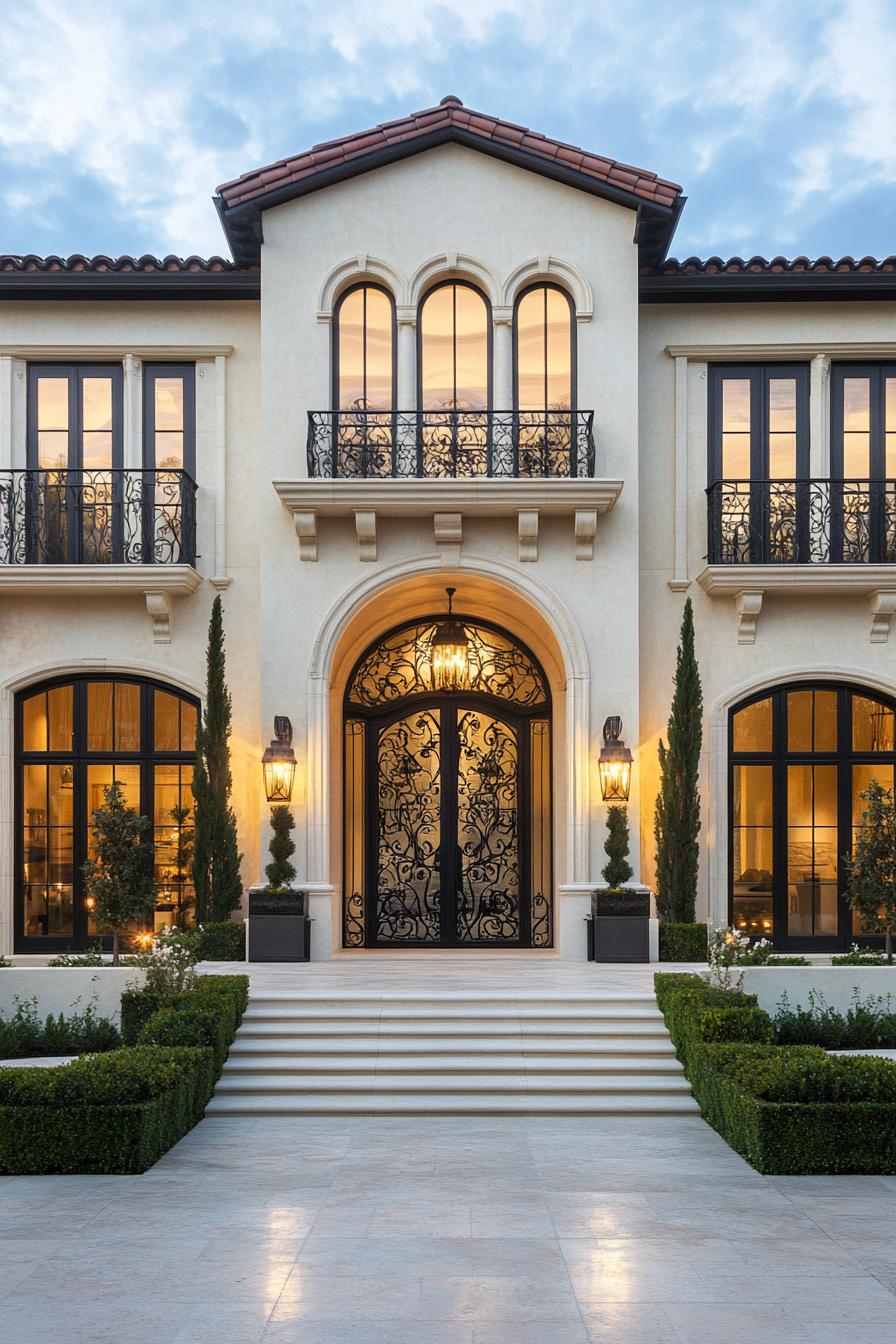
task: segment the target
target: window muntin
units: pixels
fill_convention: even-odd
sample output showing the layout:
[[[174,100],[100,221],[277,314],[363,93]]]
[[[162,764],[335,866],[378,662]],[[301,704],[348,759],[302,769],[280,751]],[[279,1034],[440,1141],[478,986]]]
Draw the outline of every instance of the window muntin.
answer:
[[[553,285],[541,284],[528,289],[518,298],[515,311],[516,409],[523,411],[536,410],[568,410],[574,405],[573,318],[571,301],[564,291]]]
[[[17,944],[39,951],[53,937],[80,946],[99,933],[84,901],[82,866],[92,850],[91,814],[103,804],[103,788],[114,780],[122,782],[127,802],[150,817],[159,892],[154,925],[172,922],[172,898],[177,922],[189,920],[193,897],[182,841],[190,816],[171,816],[173,806],[192,808],[191,786],[197,703],[174,689],[127,677],[111,679],[86,676],[60,681],[21,692],[16,705],[16,858]]]
[[[195,476],[195,366],[180,364],[145,364],[143,369],[144,383],[144,465],[149,471],[185,471],[191,476]]]
[[[896,479],[896,364],[867,365],[835,364],[832,368],[831,390],[832,400],[831,451],[833,475],[843,481]]]
[[[334,373],[335,408],[342,410],[381,410],[395,408],[395,318],[393,297],[379,285],[362,284],[354,287],[344,293],[338,303],[335,319]]]
[[[874,777],[889,787],[896,763],[896,705],[888,699],[848,686],[803,684],[782,687],[735,708],[731,715],[730,757],[731,825],[729,853],[731,876],[731,918],[735,925],[752,936],[775,936],[776,944],[811,947],[820,939],[840,942],[863,930],[853,926],[846,903],[839,898],[847,880],[842,857],[850,851],[861,816],[860,792]]]
[[[120,365],[33,365],[29,366],[28,429],[28,465],[33,468],[62,471],[68,470],[101,471],[120,467],[122,450],[122,369]]]
[[[431,289],[421,302],[419,320],[419,406],[424,410],[484,411],[490,407],[490,312],[486,298],[478,289],[466,283],[450,281]]]

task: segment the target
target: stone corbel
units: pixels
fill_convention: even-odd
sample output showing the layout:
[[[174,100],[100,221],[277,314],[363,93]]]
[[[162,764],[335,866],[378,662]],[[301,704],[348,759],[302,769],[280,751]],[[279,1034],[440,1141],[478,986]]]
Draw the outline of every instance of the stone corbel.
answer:
[[[872,616],[869,638],[871,643],[887,643],[890,631],[891,620],[896,610],[896,591],[876,590],[869,595],[869,604]]]
[[[359,560],[363,562],[372,562],[377,560],[377,516],[375,510],[355,510],[354,514],[359,550]]]
[[[750,645],[754,644],[757,620],[762,608],[764,593],[760,591],[742,591],[737,593],[735,597],[735,607],[737,619],[737,640],[739,644]]]
[[[433,522],[434,540],[440,551],[445,564],[459,564],[461,546],[463,541],[463,517],[460,512],[446,513],[433,514]]]
[[[593,559],[594,551],[594,543],[597,527],[597,510],[576,510],[575,515],[575,557],[577,561],[589,561]]]
[[[537,562],[538,556],[539,510],[520,510],[517,515],[518,521],[518,561],[523,562]]]
[[[293,518],[295,529],[299,542],[300,561],[318,561],[317,510],[293,510]]]
[[[171,599],[168,593],[160,591],[145,591],[145,599],[147,611],[152,621],[152,632],[153,642],[159,644],[167,644],[171,642]]]

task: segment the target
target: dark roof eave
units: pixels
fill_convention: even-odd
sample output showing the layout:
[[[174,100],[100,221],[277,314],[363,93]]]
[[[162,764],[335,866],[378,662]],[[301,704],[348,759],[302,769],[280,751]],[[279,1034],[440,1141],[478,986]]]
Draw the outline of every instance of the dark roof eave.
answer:
[[[0,272],[0,299],[137,299],[256,300],[260,298],[260,272],[248,270],[243,272],[182,272],[172,271],[144,272],[122,271],[42,272],[38,271]]]
[[[214,200],[235,260],[244,265],[259,263],[262,239],[261,214],[266,210],[447,143],[456,143],[637,212],[640,220],[651,221],[651,247],[643,262],[650,264],[660,259],[657,245],[658,235],[666,237],[662,255],[667,251],[683,201],[671,206],[645,201],[642,197],[564,165],[503,142],[483,141],[482,137],[450,124],[409,141],[398,142],[314,173],[296,182],[287,183],[241,205],[229,207],[219,194]]]
[[[896,300],[896,272],[853,272],[838,273],[813,272],[797,274],[782,272],[767,273],[691,274],[642,274],[639,278],[639,298],[641,303],[746,302]]]

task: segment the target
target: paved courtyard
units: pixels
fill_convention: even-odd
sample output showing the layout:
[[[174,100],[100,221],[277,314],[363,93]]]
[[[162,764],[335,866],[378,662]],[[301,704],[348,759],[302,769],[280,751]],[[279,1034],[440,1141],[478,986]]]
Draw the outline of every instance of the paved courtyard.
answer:
[[[742,1161],[699,1119],[358,1118],[206,1120],[144,1177],[0,1177],[0,1334],[5,1344],[145,1344],[283,1344],[658,1344],[665,1341],[841,1344],[892,1344],[896,1322],[896,1178],[763,1178]]]

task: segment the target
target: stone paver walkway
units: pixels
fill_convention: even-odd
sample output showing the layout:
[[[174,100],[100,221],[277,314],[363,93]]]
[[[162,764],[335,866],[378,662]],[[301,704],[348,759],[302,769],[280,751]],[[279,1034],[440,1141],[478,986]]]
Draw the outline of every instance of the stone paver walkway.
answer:
[[[259,1344],[675,1344],[710,1340],[719,1344],[892,1344],[896,1323],[896,1178],[765,1178],[755,1173],[699,1119],[459,1118],[207,1119],[144,1177],[0,1177],[0,1332],[5,1344]]]

